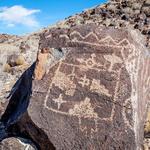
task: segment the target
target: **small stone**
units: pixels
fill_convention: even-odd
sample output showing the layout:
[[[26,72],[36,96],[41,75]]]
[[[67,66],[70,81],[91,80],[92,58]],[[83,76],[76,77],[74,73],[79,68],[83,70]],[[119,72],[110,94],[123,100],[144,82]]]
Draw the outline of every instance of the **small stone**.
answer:
[[[142,5],[141,3],[133,3],[132,6],[133,9],[136,10],[138,9],[139,11],[141,9]]]
[[[150,150],[150,139],[145,139],[144,142],[144,150]]]
[[[134,11],[129,7],[125,7],[123,10],[124,13],[130,14]]]
[[[150,8],[150,0],[146,0],[144,4],[144,6],[149,6]]]
[[[26,43],[26,42],[21,42],[20,47],[19,47],[22,53],[25,53],[29,48],[30,50],[30,46],[27,44]]]
[[[140,14],[140,10],[135,10],[133,11],[134,15]]]
[[[149,17],[150,15],[150,7],[145,6],[141,8],[143,9],[142,10],[146,15],[147,16]]]
[[[124,13],[121,17],[122,20],[128,20],[128,18]]]
[[[111,4],[107,6],[107,9],[110,11],[115,12],[116,10],[116,6],[112,4]]]

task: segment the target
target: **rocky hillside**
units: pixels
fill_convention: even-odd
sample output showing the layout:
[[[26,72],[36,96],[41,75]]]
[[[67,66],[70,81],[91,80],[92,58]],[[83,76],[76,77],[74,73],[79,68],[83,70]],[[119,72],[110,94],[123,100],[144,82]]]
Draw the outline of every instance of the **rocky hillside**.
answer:
[[[111,1],[107,3],[88,10],[82,13],[68,18],[63,23],[62,21],[59,25],[62,27],[66,27],[67,28],[78,25],[83,24],[93,23],[93,22],[101,26],[105,26],[109,27],[120,28],[131,26],[133,29],[138,30],[144,35],[145,35],[147,41],[146,46],[149,46],[150,44],[150,0],[138,0],[140,1],[134,0],[111,0]]]
[[[18,37],[20,36],[14,36],[4,35],[4,34],[0,36],[0,79],[1,77],[0,84],[0,100],[3,101],[5,96],[6,96],[12,86],[20,76],[24,70],[28,68],[36,59],[36,55],[38,47],[38,44],[39,38],[37,34],[33,34],[33,35]]]
[[[63,28],[68,29],[75,26],[79,25],[95,23],[97,25],[101,26],[105,26],[115,28],[119,28],[117,29],[128,27],[132,28],[132,29],[140,31],[143,36],[144,34],[145,42],[145,46],[150,50],[150,0],[112,0],[107,3],[87,10],[81,13],[70,17],[65,20],[60,22],[53,26],[48,27],[38,32],[29,35],[23,36],[12,36],[4,34],[0,36],[0,89],[1,113],[4,108],[4,104],[12,86],[20,76],[24,70],[26,70],[36,59],[39,43],[39,36],[41,32],[48,32],[52,28]],[[145,129],[147,138],[150,130],[150,125],[148,120],[147,125]]]

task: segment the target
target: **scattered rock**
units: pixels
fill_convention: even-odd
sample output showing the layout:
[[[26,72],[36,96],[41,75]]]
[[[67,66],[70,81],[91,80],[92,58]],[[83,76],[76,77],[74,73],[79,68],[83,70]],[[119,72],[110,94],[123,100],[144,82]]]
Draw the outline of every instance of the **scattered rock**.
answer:
[[[147,37],[148,37],[148,33],[142,32],[145,27],[149,32],[150,28],[150,24],[149,22],[148,27],[145,23],[145,17],[140,17],[141,15],[141,14],[146,16],[146,20],[150,19],[150,9],[149,0],[145,1],[143,0],[139,1],[135,0],[135,1],[130,0],[132,1],[125,0],[127,1],[119,0],[111,0],[111,1],[107,3],[88,10],[87,10],[84,12],[75,16],[69,18],[62,24],[68,24],[66,25],[73,26],[78,25],[78,20],[84,20],[79,24],[87,24],[93,22],[100,24],[98,25],[110,26],[110,22],[111,22],[111,26],[115,26],[117,28],[124,27],[128,27],[129,24],[130,26],[134,28],[136,24],[136,29],[140,30],[142,34],[143,34]],[[119,25],[121,24],[117,23],[121,21],[123,21],[121,26]],[[150,37],[146,45],[147,47],[149,44],[149,43]],[[137,18],[139,18],[138,20],[134,21]],[[108,22],[108,18],[109,18],[109,22]],[[92,16],[91,14],[92,12]],[[138,23],[138,27],[137,25]]]
[[[24,40],[22,43],[21,41],[20,47],[19,47],[22,53],[23,53],[27,52],[30,48],[30,47]]]
[[[12,138],[11,138],[4,140],[0,145],[0,150],[35,150],[35,148],[28,144],[22,143],[24,142],[18,139]]]
[[[144,150],[149,150],[150,148],[150,139],[145,139],[144,142]]]

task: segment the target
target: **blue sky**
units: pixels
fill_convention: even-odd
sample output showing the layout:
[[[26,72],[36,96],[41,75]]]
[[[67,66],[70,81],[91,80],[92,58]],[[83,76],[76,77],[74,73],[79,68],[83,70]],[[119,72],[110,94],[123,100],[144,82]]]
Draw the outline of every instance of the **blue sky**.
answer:
[[[55,23],[69,16],[79,13],[88,8],[90,8],[100,4],[106,2],[106,0],[48,0],[20,0],[0,0],[0,33],[17,34],[19,35],[24,34],[35,31],[39,29]]]

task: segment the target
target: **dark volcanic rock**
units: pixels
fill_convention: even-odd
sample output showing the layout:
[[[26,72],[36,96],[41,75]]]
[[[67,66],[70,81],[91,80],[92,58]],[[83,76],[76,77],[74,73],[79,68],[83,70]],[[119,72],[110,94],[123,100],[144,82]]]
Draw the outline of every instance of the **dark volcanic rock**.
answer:
[[[130,30],[104,29],[92,24],[90,25],[79,26],[68,29],[52,29],[41,34],[40,47],[37,60],[22,76],[17,82],[10,93],[10,102],[4,114],[1,119],[1,127],[0,134],[1,140],[12,136],[25,138],[30,140],[36,145],[38,149],[45,150],[57,149],[58,150],[97,150],[102,149],[107,150],[114,149],[129,150],[140,149],[143,141],[143,130],[149,91],[150,61],[150,55],[139,35],[134,31]],[[49,66],[52,56],[52,51],[62,53],[62,58],[51,66]]]
[[[150,1],[148,0],[111,0],[106,3],[102,5],[100,5],[85,11],[80,14],[70,17],[62,23],[60,21],[60,24],[64,25],[64,28],[67,24],[70,27],[78,25],[84,24],[95,23],[101,26],[108,26],[106,27],[112,26],[116,28],[119,28],[131,26],[133,28],[140,31],[147,39],[146,46],[148,46],[150,49],[150,34],[149,36],[150,28]]]

